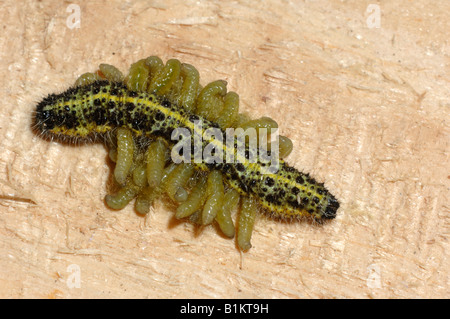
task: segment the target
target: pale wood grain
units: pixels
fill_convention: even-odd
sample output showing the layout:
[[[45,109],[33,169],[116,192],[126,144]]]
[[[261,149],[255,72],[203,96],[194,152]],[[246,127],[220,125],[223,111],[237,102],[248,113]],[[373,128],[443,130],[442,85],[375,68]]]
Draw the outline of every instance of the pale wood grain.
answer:
[[[448,297],[449,169],[450,48],[448,38],[450,5],[448,1],[407,1],[381,2],[381,28],[370,28],[366,24],[368,3],[361,1],[193,1],[139,1],[129,4],[113,1],[82,2],[81,7],[81,29],[69,29],[66,25],[68,3],[57,1],[35,2],[6,0],[1,5],[2,35],[0,39],[1,102],[0,135],[0,298],[106,298],[110,297],[189,298],[365,298]],[[119,213],[107,209],[103,201],[110,172],[105,148],[99,144],[73,147],[47,142],[33,135],[29,127],[35,103],[48,93],[65,90],[82,73],[95,70],[99,63],[111,63],[125,71],[130,64],[149,55],[178,59],[195,65],[200,72],[203,84],[216,79],[227,79],[229,89],[240,93],[241,108],[254,116],[269,115],[280,123],[281,133],[293,139],[295,149],[287,161],[321,180],[342,201],[337,219],[321,227],[307,223],[286,224],[262,218],[257,221],[252,241],[254,248],[240,255],[233,240],[225,239],[214,226],[199,231],[189,224],[174,222],[173,212],[158,201],[148,218],[137,217],[131,205]],[[70,265],[77,265],[81,272],[81,288],[69,288]]]

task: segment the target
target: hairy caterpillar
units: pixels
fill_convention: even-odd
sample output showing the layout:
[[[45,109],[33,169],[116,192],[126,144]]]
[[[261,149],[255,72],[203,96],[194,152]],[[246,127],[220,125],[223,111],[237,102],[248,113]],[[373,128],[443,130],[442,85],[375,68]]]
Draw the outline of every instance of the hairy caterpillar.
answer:
[[[39,103],[34,114],[33,129],[46,137],[72,141],[97,139],[101,138],[110,146],[110,157],[115,163],[114,178],[120,189],[114,194],[105,196],[106,204],[113,209],[121,209],[136,197],[135,207],[139,213],[146,214],[154,200],[164,194],[177,204],[176,218],[186,218],[195,223],[206,225],[216,221],[225,235],[232,238],[235,234],[235,227],[231,215],[241,201],[240,213],[237,219],[237,240],[239,249],[249,250],[255,214],[258,209],[268,212],[275,217],[289,219],[309,216],[318,221],[335,218],[339,202],[321,183],[289,166],[276,155],[277,167],[273,171],[261,154],[271,155],[280,153],[279,157],[286,157],[292,149],[292,143],[288,138],[279,136],[279,144],[269,144],[262,149],[262,139],[258,139],[257,148],[251,146],[251,135],[241,140],[236,136],[226,142],[226,134],[231,129],[254,129],[253,138],[270,135],[263,130],[277,127],[276,121],[265,117],[253,120],[239,112],[239,96],[233,92],[226,92],[226,81],[215,81],[201,88],[198,72],[192,65],[181,63],[177,60],[169,60],[165,65],[158,57],[149,57],[133,64],[128,75],[124,77],[121,72],[111,65],[101,64],[97,73],[85,73],[76,81],[75,86],[60,94],[50,94]],[[174,133],[182,128],[189,147],[175,151]],[[197,159],[195,154],[206,154],[208,149],[213,159],[205,157]],[[185,162],[176,161],[183,155]],[[231,156],[234,160],[230,162],[227,156]],[[201,138],[199,145],[196,136]]]

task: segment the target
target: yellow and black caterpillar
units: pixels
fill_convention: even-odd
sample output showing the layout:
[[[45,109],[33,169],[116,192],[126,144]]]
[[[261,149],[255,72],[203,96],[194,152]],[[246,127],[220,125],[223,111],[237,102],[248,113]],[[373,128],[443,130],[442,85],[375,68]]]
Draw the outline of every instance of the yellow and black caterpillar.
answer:
[[[205,225],[216,221],[225,235],[232,237],[236,234],[231,215],[241,197],[241,209],[237,221],[237,236],[239,249],[246,250],[251,247],[250,241],[256,210],[261,209],[279,218],[291,218],[310,216],[315,220],[333,219],[340,205],[333,195],[320,183],[277,158],[276,170],[269,169],[269,163],[263,159],[257,149],[250,147],[249,137],[240,140],[236,135],[229,144],[226,135],[230,128],[256,129],[256,137],[264,133],[263,129],[277,128],[277,123],[268,117],[253,120],[239,113],[239,98],[235,92],[226,92],[226,82],[215,81],[202,88],[199,83],[199,74],[193,66],[171,59],[164,65],[158,57],[149,57],[132,65],[129,74],[125,77],[113,66],[102,64],[99,71],[82,75],[74,87],[61,94],[52,94],[43,99],[37,106],[34,116],[34,128],[39,133],[52,138],[77,140],[105,137],[104,141],[111,147],[110,156],[115,163],[114,177],[120,188],[116,194],[106,196],[106,205],[119,210],[136,197],[136,210],[143,214],[147,213],[153,201],[165,192],[173,202],[178,203],[176,218],[188,218],[193,222]],[[183,154],[187,149],[174,151],[174,133],[183,129],[188,143],[188,154]],[[291,140],[280,136],[279,143],[280,158],[287,156],[292,148]],[[265,149],[267,155],[279,154],[274,150],[279,144],[269,144]],[[203,157],[196,161],[196,153],[201,155],[212,154],[214,160]],[[201,137],[201,144],[196,144],[195,137]],[[184,164],[175,159],[185,158]],[[229,162],[229,153],[234,160]]]

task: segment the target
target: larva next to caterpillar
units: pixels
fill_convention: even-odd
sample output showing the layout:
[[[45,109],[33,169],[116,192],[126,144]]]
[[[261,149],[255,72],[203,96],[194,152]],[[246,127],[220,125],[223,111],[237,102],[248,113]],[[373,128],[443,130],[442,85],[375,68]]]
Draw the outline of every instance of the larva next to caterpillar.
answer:
[[[225,81],[214,81],[202,87],[199,82],[199,72],[192,66],[173,59],[164,64],[158,57],[153,56],[133,63],[127,76],[111,65],[101,64],[97,72],[84,74],[76,81],[74,86],[61,94],[50,94],[38,104],[33,116],[33,129],[37,134],[62,141],[75,142],[82,140],[101,141],[107,144],[111,160],[115,163],[114,178],[118,191],[105,197],[105,202],[111,209],[122,209],[134,198],[136,211],[141,214],[147,214],[153,202],[161,196],[166,196],[177,205],[175,216],[204,226],[216,222],[224,234],[230,238],[236,235],[238,248],[248,250],[251,246],[250,240],[257,211],[263,211],[276,218],[293,219],[309,216],[314,220],[320,221],[334,218],[339,207],[338,201],[325,187],[307,174],[300,172],[282,160],[292,151],[292,142],[287,138],[273,133],[279,126],[272,118],[251,119],[246,115],[239,113],[239,96],[234,92],[227,92]],[[236,219],[237,228],[231,214],[239,209]],[[266,143],[275,137],[275,142]]]

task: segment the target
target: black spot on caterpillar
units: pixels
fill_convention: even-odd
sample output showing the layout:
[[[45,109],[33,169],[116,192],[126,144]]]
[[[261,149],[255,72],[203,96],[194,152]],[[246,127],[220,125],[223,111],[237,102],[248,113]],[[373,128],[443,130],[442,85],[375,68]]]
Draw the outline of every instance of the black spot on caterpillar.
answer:
[[[169,60],[165,66],[159,58],[151,57],[133,64],[128,77],[123,77],[120,72],[112,66],[102,65],[97,73],[84,75],[77,81],[77,85],[60,94],[50,94],[39,103],[34,114],[33,130],[47,137],[73,141],[94,139],[114,135],[118,140],[110,146],[113,152],[111,158],[116,161],[115,179],[122,188],[114,195],[108,195],[106,199],[108,206],[117,209],[123,208],[131,199],[136,198],[136,209],[141,213],[146,213],[154,199],[165,193],[174,201],[179,203],[176,218],[189,217],[191,221],[201,224],[210,224],[215,220],[226,235],[234,237],[234,226],[230,216],[241,197],[241,211],[238,221],[238,246],[244,250],[249,249],[255,211],[257,206],[275,217],[287,219],[310,216],[317,221],[334,218],[339,207],[338,201],[325,187],[307,174],[300,172],[280,159],[277,172],[267,170],[267,165],[257,153],[254,163],[247,160],[254,155],[248,141],[236,139],[231,146],[225,143],[225,130],[229,128],[254,127],[260,133],[262,127],[277,127],[270,118],[251,120],[238,114],[238,96],[233,92],[226,92],[226,84],[222,81],[212,82],[202,89],[198,83],[198,72],[190,65],[181,63],[177,60]],[[183,129],[190,134],[192,141],[189,157],[191,163],[173,164],[173,158],[167,159],[167,151],[174,146],[173,131]],[[214,154],[230,152],[238,159],[234,162],[219,161],[210,163],[205,159],[195,162],[194,134],[204,137],[200,147],[203,152],[210,145],[214,146]],[[220,138],[209,136],[205,132],[213,129],[218,130]],[[239,158],[238,149],[245,149],[244,155]],[[289,145],[290,141],[286,137],[282,145]]]

